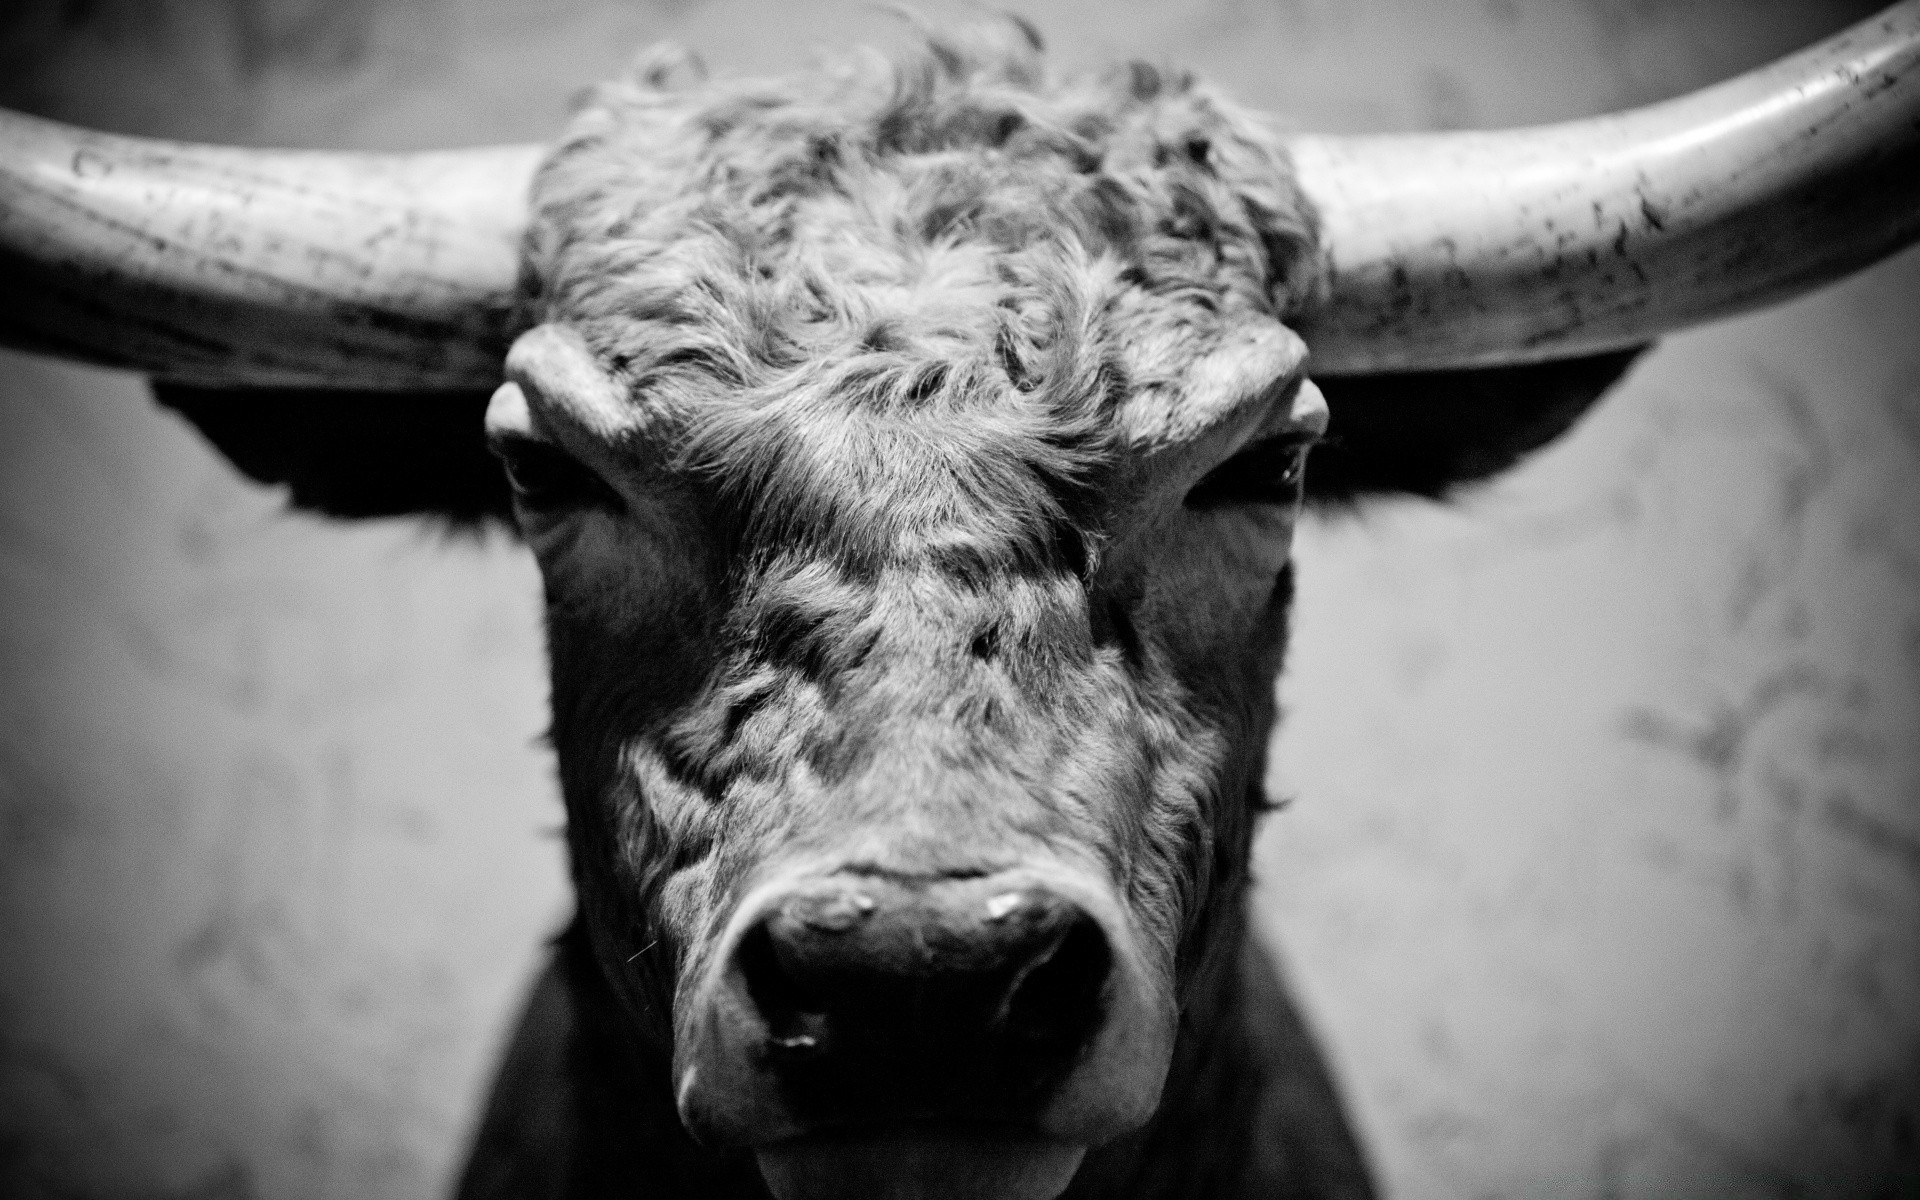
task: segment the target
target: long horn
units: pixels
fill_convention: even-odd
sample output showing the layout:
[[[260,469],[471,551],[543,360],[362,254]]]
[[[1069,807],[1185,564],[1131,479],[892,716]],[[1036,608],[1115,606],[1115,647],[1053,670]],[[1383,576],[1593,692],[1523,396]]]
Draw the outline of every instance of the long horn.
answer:
[[[1920,238],[1920,2],[1909,0],[1785,60],[1682,98],[1610,116],[1509,131],[1354,137],[1301,136],[1289,144],[1303,187],[1322,213],[1327,290],[1293,317],[1322,373],[1426,370],[1539,360],[1621,348],[1688,325],[1776,302],[1843,276]]]
[[[510,147],[414,154],[373,154],[243,149],[166,142],[97,133],[0,110],[0,343],[201,383],[430,389],[491,386],[498,379],[507,339],[528,190],[540,147]]]

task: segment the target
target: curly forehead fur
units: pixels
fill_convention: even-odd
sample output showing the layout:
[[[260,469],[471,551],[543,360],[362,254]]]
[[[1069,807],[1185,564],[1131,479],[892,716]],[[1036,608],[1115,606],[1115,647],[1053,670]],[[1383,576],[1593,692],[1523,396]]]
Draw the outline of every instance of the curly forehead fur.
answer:
[[[863,561],[949,556],[958,569],[1075,558],[1097,498],[1130,434],[1155,426],[1188,366],[1248,315],[1280,316],[1313,280],[1314,225],[1278,147],[1250,118],[1190,80],[1139,62],[1087,78],[1052,79],[1030,28],[1010,20],[927,42],[894,60],[875,54],[781,80],[668,86],[687,59],[672,49],[646,54],[630,79],[596,89],[538,179],[529,249],[532,320],[570,323],[632,395],[680,416],[686,462],[722,475],[767,543],[809,543]]]

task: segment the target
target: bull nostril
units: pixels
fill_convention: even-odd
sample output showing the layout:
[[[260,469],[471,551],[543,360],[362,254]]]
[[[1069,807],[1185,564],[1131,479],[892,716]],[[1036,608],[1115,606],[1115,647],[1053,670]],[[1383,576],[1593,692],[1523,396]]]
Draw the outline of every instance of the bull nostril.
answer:
[[[1010,1035],[1030,1042],[1050,1044],[1065,1050],[1084,1045],[1102,1017],[1102,996],[1111,967],[1111,954],[1104,934],[1093,918],[1082,916],[1058,942],[1017,979],[1005,1003],[1003,1026]]]
[[[824,1051],[828,1030],[825,1003],[782,965],[767,926],[763,923],[748,931],[739,945],[737,961],[749,996],[767,1026],[769,1047],[786,1057],[802,1057]]]

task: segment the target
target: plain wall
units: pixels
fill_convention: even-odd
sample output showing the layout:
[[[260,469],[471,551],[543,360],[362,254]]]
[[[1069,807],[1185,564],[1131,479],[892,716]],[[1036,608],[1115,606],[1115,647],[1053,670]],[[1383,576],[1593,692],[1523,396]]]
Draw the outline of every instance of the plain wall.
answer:
[[[1920,1191],[1920,253],[1911,252],[1791,305],[1670,338],[1569,438],[1500,482],[1452,506],[1400,502],[1308,526],[1272,785],[1291,799],[1259,843],[1259,915],[1321,1032],[1387,1190],[1405,1198],[1901,1196]],[[285,512],[275,491],[245,483],[127,375],[0,353],[0,1193],[91,1200],[417,1197],[443,1190],[540,944],[568,912],[544,706],[538,575],[511,541],[447,541],[404,520],[338,525]],[[453,0],[17,0],[0,18],[0,101],[111,129],[257,144],[404,148],[550,137],[571,94],[656,37],[685,40],[720,71],[778,70],[822,47],[902,38],[890,18],[863,4]],[[1021,3],[1068,65],[1139,55],[1194,65],[1247,100],[1324,131],[1493,126],[1570,117],[1668,96],[1759,63],[1833,30],[1872,5],[1671,0],[1090,3]]]

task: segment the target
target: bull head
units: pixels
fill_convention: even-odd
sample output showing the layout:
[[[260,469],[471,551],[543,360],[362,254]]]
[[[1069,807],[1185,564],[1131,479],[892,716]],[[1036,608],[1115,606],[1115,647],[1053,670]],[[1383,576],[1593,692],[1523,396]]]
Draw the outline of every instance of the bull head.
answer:
[[[0,327],[9,341],[201,384],[431,389],[495,385],[484,422],[546,582],[554,723],[587,949],[628,1061],[700,1143],[754,1164],[777,1195],[1045,1196],[1135,1170],[1166,1090],[1200,1088],[1207,1026],[1240,1019],[1245,869],[1290,591],[1289,546],[1308,451],[1329,418],[1306,357],[1333,375],[1481,367],[1618,351],[1680,326],[1785,297],[1874,260],[1920,235],[1920,4],[1908,3],[1773,68],[1640,112],[1535,130],[1411,137],[1280,139],[1205,88],[1139,65],[1088,80],[1050,81],[1030,31],[1011,25],[901,61],[771,83],[664,86],[666,60],[596,92],[558,148],[384,156],[245,151],[136,142],[9,115],[0,120]]]

